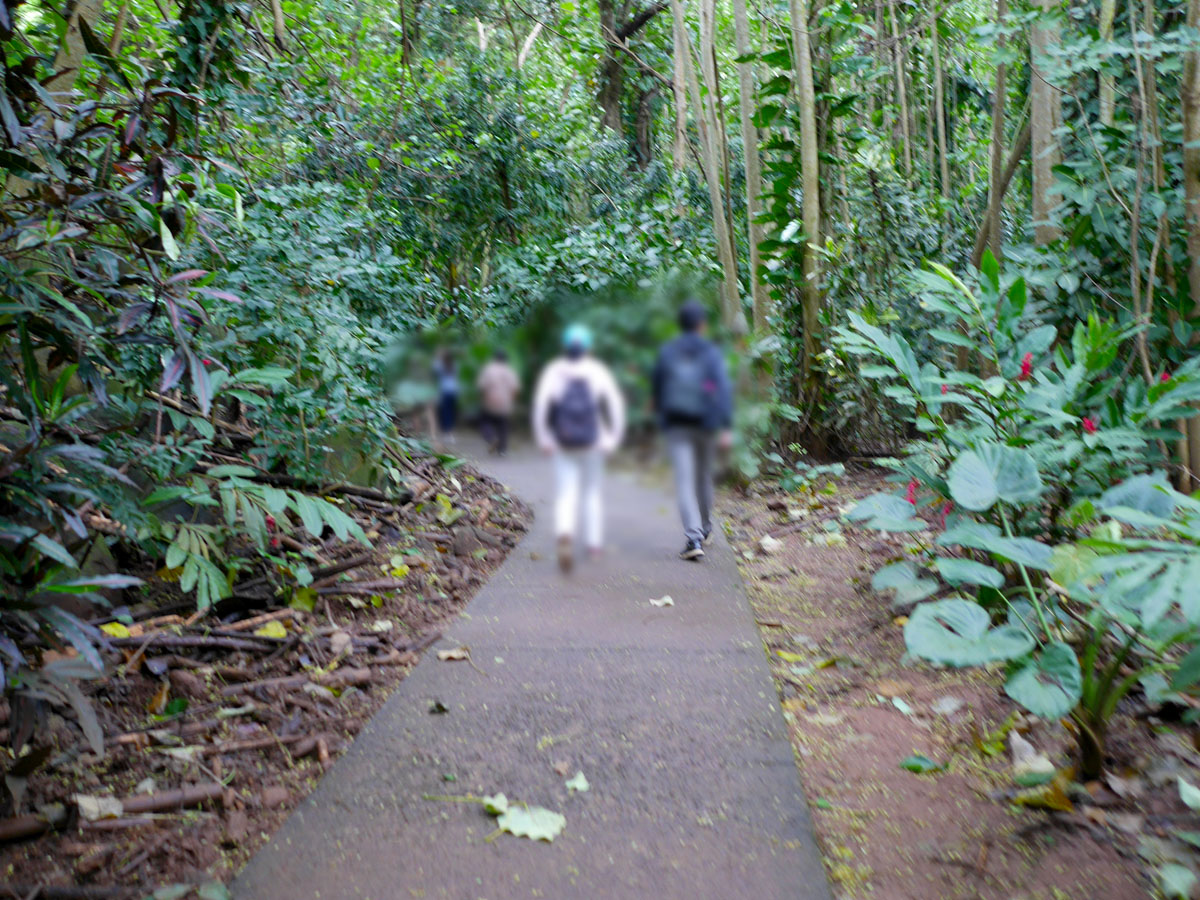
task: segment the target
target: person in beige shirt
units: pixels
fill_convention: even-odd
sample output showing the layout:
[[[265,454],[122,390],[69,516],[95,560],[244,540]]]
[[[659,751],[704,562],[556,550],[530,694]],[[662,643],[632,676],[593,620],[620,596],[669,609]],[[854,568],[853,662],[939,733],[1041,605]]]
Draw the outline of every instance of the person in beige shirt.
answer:
[[[491,452],[504,456],[507,451],[510,421],[521,386],[520,378],[509,362],[506,351],[497,348],[491,359],[479,373],[476,384],[479,391],[481,405],[480,428]]]

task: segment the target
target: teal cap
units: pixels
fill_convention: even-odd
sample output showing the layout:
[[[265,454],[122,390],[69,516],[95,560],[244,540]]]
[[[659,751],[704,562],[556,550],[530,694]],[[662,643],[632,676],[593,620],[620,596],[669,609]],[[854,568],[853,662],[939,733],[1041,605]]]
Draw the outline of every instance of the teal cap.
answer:
[[[563,335],[563,347],[566,348],[577,346],[586,351],[591,350],[593,339],[591,330],[587,326],[576,323],[567,327]]]

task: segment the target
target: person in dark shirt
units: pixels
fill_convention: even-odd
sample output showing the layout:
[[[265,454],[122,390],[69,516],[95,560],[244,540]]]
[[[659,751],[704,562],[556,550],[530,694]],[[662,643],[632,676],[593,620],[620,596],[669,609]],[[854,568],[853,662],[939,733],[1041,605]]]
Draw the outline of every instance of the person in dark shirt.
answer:
[[[733,408],[732,391],[723,355],[718,347],[705,336],[707,317],[705,309],[698,301],[688,300],[679,311],[680,336],[668,342],[661,349],[652,375],[652,400],[655,414],[664,433],[673,469],[678,504],[686,541],[679,557],[698,562],[704,555],[704,546],[712,532],[713,481],[716,451],[730,446]]]

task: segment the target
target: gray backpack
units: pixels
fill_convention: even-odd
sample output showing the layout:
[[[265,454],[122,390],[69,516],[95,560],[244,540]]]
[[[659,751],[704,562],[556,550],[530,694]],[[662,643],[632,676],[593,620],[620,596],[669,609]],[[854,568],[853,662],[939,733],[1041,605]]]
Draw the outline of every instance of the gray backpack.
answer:
[[[700,348],[693,353],[677,352],[670,355],[666,362],[662,392],[662,411],[668,416],[699,421],[703,420],[711,407],[716,385],[710,374],[710,364],[706,354]]]

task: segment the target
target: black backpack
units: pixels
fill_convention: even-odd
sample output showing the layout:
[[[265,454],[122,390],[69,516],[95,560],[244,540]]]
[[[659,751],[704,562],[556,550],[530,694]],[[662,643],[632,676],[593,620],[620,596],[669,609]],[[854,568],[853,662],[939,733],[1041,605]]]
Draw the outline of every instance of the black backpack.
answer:
[[[587,379],[577,376],[569,381],[562,396],[552,407],[550,418],[550,426],[560,446],[570,449],[581,449],[591,447],[598,441],[600,428],[599,407]]]

